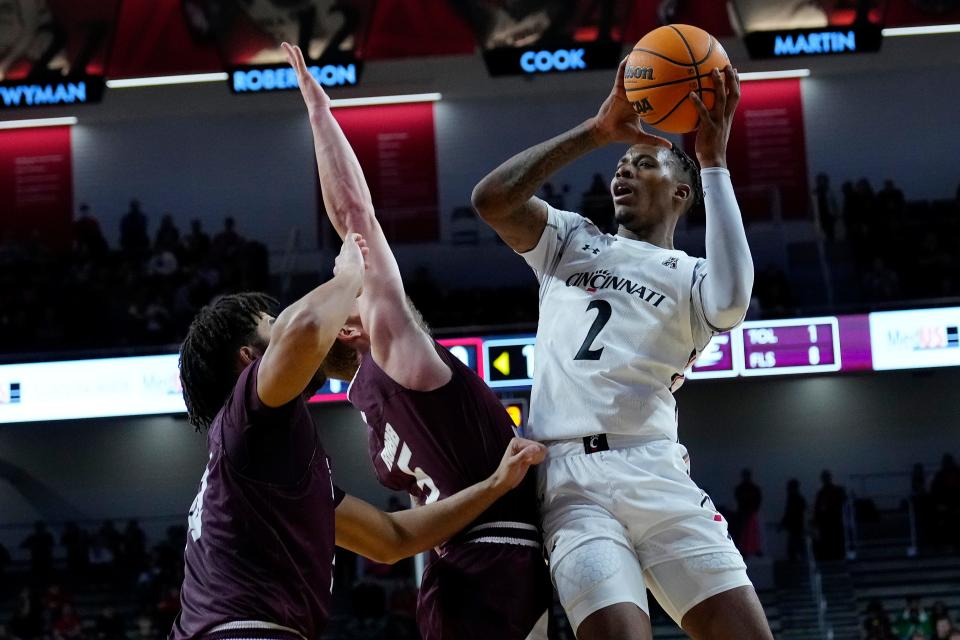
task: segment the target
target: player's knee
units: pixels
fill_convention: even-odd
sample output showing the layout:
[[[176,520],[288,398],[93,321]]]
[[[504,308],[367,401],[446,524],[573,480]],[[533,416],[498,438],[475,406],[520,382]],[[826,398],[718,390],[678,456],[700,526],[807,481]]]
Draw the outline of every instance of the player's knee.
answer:
[[[578,640],[651,640],[652,636],[648,615],[636,605],[632,603],[619,603],[604,608],[589,615],[579,626],[576,633]]]

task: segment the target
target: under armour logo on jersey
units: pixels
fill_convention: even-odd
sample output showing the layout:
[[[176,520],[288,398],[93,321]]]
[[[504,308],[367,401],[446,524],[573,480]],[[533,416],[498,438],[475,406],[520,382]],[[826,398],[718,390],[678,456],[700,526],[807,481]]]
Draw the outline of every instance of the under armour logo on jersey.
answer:
[[[592,249],[592,254],[596,255],[600,253],[600,249],[598,248],[592,248],[590,244],[585,244],[582,248],[582,250],[587,251]]]
[[[678,257],[670,257],[663,261],[662,265],[672,269],[677,269],[678,265]]]

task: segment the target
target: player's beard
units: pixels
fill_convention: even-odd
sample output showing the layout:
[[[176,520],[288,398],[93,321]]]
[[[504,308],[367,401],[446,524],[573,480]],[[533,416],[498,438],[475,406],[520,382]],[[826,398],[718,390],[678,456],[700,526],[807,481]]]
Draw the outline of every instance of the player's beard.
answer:
[[[330,350],[324,359],[317,375],[346,381],[352,380],[360,364],[360,357],[357,350],[336,339]]]

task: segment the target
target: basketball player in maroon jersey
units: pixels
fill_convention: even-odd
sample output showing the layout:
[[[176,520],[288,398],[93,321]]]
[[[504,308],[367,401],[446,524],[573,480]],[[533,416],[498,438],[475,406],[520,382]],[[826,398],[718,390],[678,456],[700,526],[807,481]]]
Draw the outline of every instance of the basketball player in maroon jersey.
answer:
[[[512,440],[497,469],[483,481],[422,509],[388,514],[342,492],[332,482],[330,464],[317,435],[304,399],[325,382],[321,369],[333,367],[329,354],[338,332],[350,314],[363,285],[365,244],[358,234],[347,235],[332,278],[275,316],[269,315],[273,300],[256,293],[223,296],[199,311],[181,348],[180,367],[184,395],[191,422],[207,431],[209,461],[190,511],[181,611],[170,634],[171,640],[193,638],[226,639],[313,640],[319,637],[329,616],[334,543],[380,562],[392,562],[442,544],[524,480],[528,467],[543,460],[543,446],[517,438]]]
[[[398,266],[373,210],[371,196],[356,157],[331,112],[329,99],[307,68],[300,49],[284,44],[309,112],[325,208],[336,231],[342,238],[350,231],[361,233],[371,248],[364,290],[358,301],[357,313],[346,320],[331,353],[342,359],[340,370],[327,369],[330,376],[352,381],[347,395],[367,424],[371,458],[382,486],[408,492],[416,503],[428,506],[490,475],[514,435],[514,425],[494,392],[470,369],[433,340],[407,300]],[[540,546],[535,480],[532,474],[515,489],[492,506],[463,533],[436,550],[424,572],[418,604],[418,623],[423,640],[524,640],[542,618],[552,593]]]

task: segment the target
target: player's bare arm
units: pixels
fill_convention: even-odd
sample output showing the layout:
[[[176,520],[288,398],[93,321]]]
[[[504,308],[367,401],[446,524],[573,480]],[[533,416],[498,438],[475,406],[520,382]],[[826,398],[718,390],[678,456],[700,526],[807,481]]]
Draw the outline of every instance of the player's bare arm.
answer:
[[[334,277],[283,310],[275,319],[270,329],[270,340],[262,357],[257,378],[257,394],[266,406],[281,406],[300,395],[313,377],[351,311],[357,297],[363,289],[365,257],[368,251],[363,238],[358,234],[349,234],[345,240],[335,264]]]
[[[301,50],[284,42],[283,47],[289,62],[297,73],[298,81],[308,111],[325,208],[333,226],[341,237],[349,230],[362,234],[372,250],[365,279],[365,293],[359,300],[361,319],[371,338],[371,350],[375,359],[391,378],[406,387],[419,390],[431,390],[447,382],[452,374],[436,352],[433,342],[408,308],[399,267],[376,217],[370,192],[355,154],[330,110],[330,99],[308,70]]]
[[[513,250],[524,253],[535,247],[543,232],[547,219],[546,204],[534,195],[546,180],[559,169],[587,153],[612,143],[643,143],[670,147],[671,142],[645,132],[623,89],[625,59],[619,66],[614,86],[595,116],[562,134],[513,156],[481,180],[474,189],[471,200],[478,213]]]
[[[386,513],[357,498],[346,496],[336,510],[336,544],[378,562],[391,564],[399,560],[433,548],[449,539],[469,524],[501,497],[521,483],[530,466],[543,462],[546,452],[544,445],[515,437],[510,443],[497,470],[488,478],[438,502],[395,513]]]
[[[699,112],[700,120],[695,146],[697,158],[702,168],[705,202],[707,212],[705,240],[708,271],[700,286],[700,295],[706,320],[717,329],[729,329],[741,321],[749,305],[754,275],[753,263],[743,223],[726,168],[726,152],[733,119],[740,97],[740,86],[737,72],[729,65],[721,71],[714,69],[712,78],[718,90],[713,110],[708,110],[696,94],[692,92],[691,99]]]

